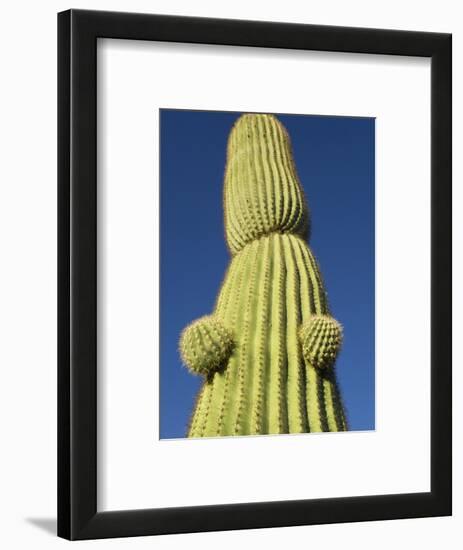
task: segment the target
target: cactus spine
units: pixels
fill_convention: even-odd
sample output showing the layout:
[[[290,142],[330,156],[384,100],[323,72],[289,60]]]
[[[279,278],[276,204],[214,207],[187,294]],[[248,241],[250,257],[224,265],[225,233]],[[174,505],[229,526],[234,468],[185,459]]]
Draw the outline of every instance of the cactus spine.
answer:
[[[340,325],[331,317],[318,265],[306,243],[309,227],[308,209],[296,172],[288,134],[280,122],[272,115],[247,115],[238,118],[229,136],[224,186],[224,206],[226,239],[232,258],[212,315],[199,319],[185,329],[180,340],[180,350],[184,363],[194,372],[205,376],[190,422],[188,437],[206,437],[226,435],[295,433],[348,430],[335,375],[334,363],[341,344],[342,332]]]

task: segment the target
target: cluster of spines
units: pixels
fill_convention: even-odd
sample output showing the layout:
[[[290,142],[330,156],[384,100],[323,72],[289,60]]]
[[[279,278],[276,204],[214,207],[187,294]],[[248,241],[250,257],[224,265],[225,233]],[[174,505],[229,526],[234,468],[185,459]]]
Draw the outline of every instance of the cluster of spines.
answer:
[[[272,234],[252,242],[233,258],[218,299],[215,316],[234,328],[237,346],[224,371],[217,372],[205,381],[190,426],[189,435],[193,437],[269,433],[289,433],[315,431],[341,431],[346,429],[345,419],[333,370],[316,368],[313,364],[304,361],[303,348],[298,338],[298,327],[307,325],[311,319],[328,317],[326,298],[317,264],[303,240],[291,235]]]
[[[231,132],[228,145],[224,187],[224,204],[226,236],[230,251],[234,254],[240,250],[249,242],[263,235],[274,232],[291,233],[306,236],[308,228],[308,212],[302,188],[299,182],[293,159],[289,137],[283,125],[272,115],[243,115],[236,123]]]

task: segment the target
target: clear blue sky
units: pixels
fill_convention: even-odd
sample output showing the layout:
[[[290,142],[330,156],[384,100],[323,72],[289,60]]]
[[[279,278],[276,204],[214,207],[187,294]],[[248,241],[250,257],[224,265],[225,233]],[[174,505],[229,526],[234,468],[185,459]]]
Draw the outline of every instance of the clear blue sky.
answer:
[[[309,204],[312,223],[312,232],[309,244],[319,262],[327,291],[332,313],[344,326],[344,345],[337,362],[337,372],[351,430],[370,430],[375,428],[374,307],[375,249],[374,221],[375,127],[374,118],[286,115],[275,113],[288,130],[292,142],[297,170]],[[194,399],[202,380],[190,374],[181,363],[178,351],[178,339],[183,328],[193,320],[212,311],[229,259],[224,236],[222,201],[222,190],[227,138],[234,121],[242,113],[162,110],[160,116],[161,246],[160,333],[160,438],[184,438]]]

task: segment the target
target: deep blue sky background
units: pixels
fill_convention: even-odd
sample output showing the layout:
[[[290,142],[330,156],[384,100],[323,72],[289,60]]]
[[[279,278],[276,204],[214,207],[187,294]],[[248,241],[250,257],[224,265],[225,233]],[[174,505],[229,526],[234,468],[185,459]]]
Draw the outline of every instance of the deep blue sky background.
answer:
[[[344,326],[344,345],[337,362],[337,372],[351,430],[369,430],[375,427],[374,313],[375,223],[374,217],[375,131],[373,118],[290,115],[277,115],[291,136],[298,173],[308,200],[312,223],[312,232],[309,245],[319,262],[328,294],[332,313]],[[178,339],[183,328],[193,320],[212,311],[229,259],[224,236],[222,201],[222,188],[228,132],[240,113],[169,110],[160,110],[161,247],[160,362],[160,438],[184,438],[189,418],[201,379],[192,375],[182,366],[178,351]]]

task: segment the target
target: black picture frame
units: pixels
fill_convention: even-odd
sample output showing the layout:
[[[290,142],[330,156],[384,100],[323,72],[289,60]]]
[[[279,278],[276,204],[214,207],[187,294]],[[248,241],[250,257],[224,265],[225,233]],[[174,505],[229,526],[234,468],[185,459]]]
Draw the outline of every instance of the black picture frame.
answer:
[[[347,522],[451,515],[451,435],[452,431],[451,354],[451,34],[433,33],[156,15],[70,10],[58,15],[58,535],[68,539],[84,539]],[[257,503],[97,512],[97,148],[96,135],[97,113],[97,38],[104,38],[226,45],[427,57],[431,59],[431,386],[431,492]]]

